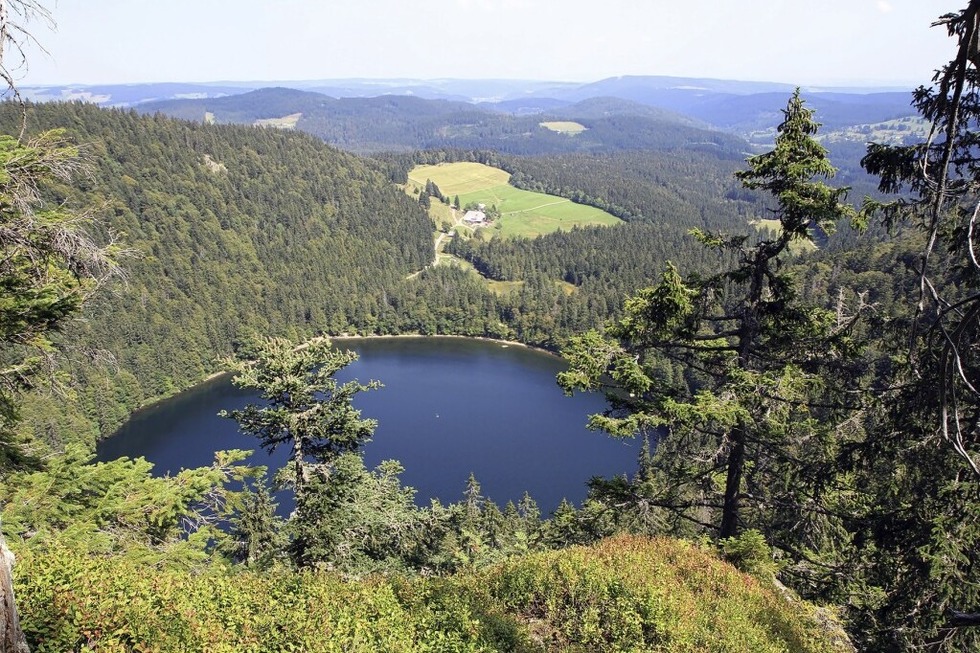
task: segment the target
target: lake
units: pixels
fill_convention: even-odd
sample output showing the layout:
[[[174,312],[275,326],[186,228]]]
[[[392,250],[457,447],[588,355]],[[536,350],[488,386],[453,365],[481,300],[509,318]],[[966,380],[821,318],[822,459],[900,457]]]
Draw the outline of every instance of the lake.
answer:
[[[426,506],[432,497],[446,503],[460,500],[471,471],[481,483],[484,495],[502,505],[509,500],[518,501],[527,490],[547,516],[565,497],[578,504],[587,496],[586,480],[595,475],[612,476],[635,472],[639,443],[619,440],[585,429],[587,415],[604,410],[605,402],[600,395],[582,394],[566,398],[556,384],[555,374],[565,368],[562,359],[542,352],[481,340],[439,337],[335,340],[335,345],[356,351],[361,358],[337,375],[341,381],[378,379],[386,387],[359,394],[354,403],[364,416],[379,420],[374,439],[363,449],[369,469],[386,459],[399,459],[405,468],[402,483],[417,489],[417,503]],[[116,434],[98,445],[98,460],[142,456],[155,464],[155,472],[162,474],[212,463],[216,449],[256,449],[256,440],[240,433],[234,420],[217,417],[218,410],[240,408],[256,399],[254,392],[235,389],[227,376],[200,385],[169,400],[139,412]],[[287,451],[281,448],[271,456],[259,450],[249,461],[276,469],[284,464]]]

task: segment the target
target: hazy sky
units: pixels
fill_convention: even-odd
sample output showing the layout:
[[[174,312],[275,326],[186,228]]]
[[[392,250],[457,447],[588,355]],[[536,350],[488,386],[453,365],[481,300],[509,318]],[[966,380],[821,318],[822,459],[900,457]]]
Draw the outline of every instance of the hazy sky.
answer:
[[[572,81],[591,81],[618,75],[672,75],[783,82],[806,85],[861,84],[915,85],[928,82],[934,70],[953,56],[953,44],[942,29],[929,26],[939,15],[964,8],[966,1],[911,0],[265,0],[49,0],[58,27],[54,32],[37,23],[32,30],[50,54],[29,50],[29,70],[20,72],[20,84],[296,80],[357,77],[450,78],[502,78]]]

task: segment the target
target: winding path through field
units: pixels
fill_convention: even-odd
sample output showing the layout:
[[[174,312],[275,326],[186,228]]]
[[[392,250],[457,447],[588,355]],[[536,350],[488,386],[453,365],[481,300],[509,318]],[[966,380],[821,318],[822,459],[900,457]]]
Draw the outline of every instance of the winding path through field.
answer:
[[[434,257],[431,263],[420,270],[408,275],[405,279],[412,279],[418,276],[426,269],[438,265],[440,253],[440,246],[447,237],[451,237],[449,233],[440,231],[434,241]],[[453,219],[453,223],[451,229],[462,225],[462,218],[458,216],[455,208],[451,208]]]

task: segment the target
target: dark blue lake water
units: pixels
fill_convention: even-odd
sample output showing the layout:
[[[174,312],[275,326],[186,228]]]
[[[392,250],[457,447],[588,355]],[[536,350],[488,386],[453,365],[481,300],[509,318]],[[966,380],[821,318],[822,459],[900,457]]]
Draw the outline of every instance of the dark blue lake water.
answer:
[[[424,505],[433,497],[445,503],[460,500],[469,474],[474,472],[486,495],[501,505],[530,491],[546,515],[565,497],[577,504],[587,495],[586,481],[594,475],[609,476],[635,472],[638,443],[624,442],[585,429],[586,417],[605,408],[601,395],[564,396],[554,381],[564,362],[545,353],[490,342],[451,338],[336,340],[335,345],[357,351],[361,358],[337,376],[342,380],[380,380],[385,388],[360,394],[354,402],[364,416],[379,420],[374,439],[365,448],[365,461],[370,468],[387,459],[397,459],[406,467],[401,482],[418,490],[417,502]],[[217,417],[218,410],[239,408],[256,399],[254,394],[236,389],[227,377],[203,384],[161,404],[137,413],[117,434],[99,444],[99,460],[142,456],[154,463],[159,474],[210,464],[217,449],[255,449],[255,440],[238,432],[235,421]],[[285,462],[286,449],[271,455],[259,450],[250,461],[277,469]]]

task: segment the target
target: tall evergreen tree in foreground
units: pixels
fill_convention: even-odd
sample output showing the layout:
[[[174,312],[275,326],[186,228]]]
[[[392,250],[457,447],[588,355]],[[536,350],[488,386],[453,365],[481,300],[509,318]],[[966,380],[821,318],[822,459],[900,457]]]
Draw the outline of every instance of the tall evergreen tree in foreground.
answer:
[[[980,226],[980,156],[977,152],[980,105],[980,2],[974,1],[960,13],[944,15],[935,25],[945,25],[958,43],[956,57],[935,74],[933,87],[919,87],[912,103],[931,127],[926,141],[909,146],[871,144],[862,165],[880,178],[880,190],[886,193],[910,193],[905,197],[887,203],[869,202],[869,208],[880,212],[890,226],[906,220],[925,234],[925,244],[915,265],[920,281],[915,314],[909,327],[907,361],[918,398],[915,409],[928,413],[937,433],[976,475],[980,477],[980,414]]]
[[[750,169],[738,175],[747,186],[770,191],[778,201],[781,235],[748,247],[746,241],[699,232],[701,241],[733,254],[738,263],[722,276],[685,279],[669,268],[659,284],[628,301],[625,318],[602,335],[590,333],[568,350],[571,368],[561,379],[566,388],[597,388],[610,378],[615,389],[610,414],[593,418],[593,425],[621,435],[663,428],[661,442],[642,483],[607,484],[620,504],[659,508],[663,525],[676,531],[685,520],[730,536],[740,525],[759,528],[789,562],[781,575],[806,595],[841,605],[850,633],[861,650],[970,652],[980,649],[980,344],[980,154],[980,0],[972,0],[966,8],[938,20],[957,41],[957,56],[935,76],[933,85],[916,90],[913,104],[933,127],[925,142],[904,146],[872,145],[863,164],[881,179],[880,190],[904,195],[893,202],[867,201],[862,217],[877,213],[890,226],[917,237],[923,246],[910,265],[919,282],[906,313],[890,306],[872,345],[877,365],[871,369],[857,345],[861,302],[849,312],[802,307],[781,264],[789,242],[836,213],[826,201],[835,192],[809,180],[826,172],[819,147],[791,122],[793,99],[773,152],[750,160]],[[689,372],[680,384],[658,369],[658,356],[681,363]]]
[[[848,394],[860,381],[847,364],[856,351],[853,336],[856,315],[804,305],[797,297],[794,280],[785,265],[795,244],[812,242],[814,229],[828,232],[854,212],[842,202],[847,190],[823,183],[836,172],[814,136],[819,127],[797,92],[789,99],[773,151],[748,159],[749,168],[736,175],[747,188],[769,191],[776,203],[771,213],[779,224],[777,231],[734,236],[695,229],[694,236],[728,263],[727,270],[711,276],[685,278],[669,264],[658,283],[627,300],[623,318],[601,334],[595,331],[574,339],[564,353],[571,367],[558,378],[565,391],[607,389],[611,409],[590,419],[590,427],[623,437],[650,436],[660,440],[654,457],[635,484],[609,484],[613,502],[622,505],[632,503],[653,515],[653,524],[681,533],[705,528],[722,539],[735,537],[745,528],[758,529],[796,561],[823,547],[834,531],[821,504],[828,490],[826,470],[840,445],[839,425],[858,408]],[[686,378],[676,379],[666,361],[686,370]]]
[[[915,90],[913,105],[931,126],[927,139],[910,146],[871,145],[862,164],[879,178],[882,192],[902,194],[898,200],[868,203],[891,227],[918,230],[923,246],[910,266],[918,279],[918,290],[909,298],[910,316],[897,330],[901,337],[889,351],[898,364],[891,391],[884,398],[875,440],[850,472],[866,493],[866,511],[858,516],[855,541],[861,543],[859,575],[878,596],[862,614],[856,628],[869,647],[953,651],[980,651],[980,457],[980,199],[980,155],[977,150],[980,121],[980,1],[972,0],[964,10],[942,16],[934,25],[945,27],[956,43],[956,56],[934,76],[932,85]]]
[[[358,393],[380,387],[380,383],[338,382],[335,375],[358,358],[354,352],[335,349],[322,337],[299,346],[285,339],[265,338],[231,364],[237,373],[233,381],[239,387],[257,389],[264,403],[221,414],[236,419],[242,431],[257,438],[263,448],[271,452],[282,445],[290,449],[288,466],[280,471],[280,481],[293,488],[296,507],[289,523],[292,538],[290,552],[298,567],[328,564],[344,569],[361,571],[400,557],[415,521],[414,492],[401,486],[397,478],[403,468],[390,460],[373,472],[364,469],[361,448],[372,437],[377,421],[363,418],[351,402]],[[253,539],[269,540],[267,533],[258,538]]]
[[[0,136],[0,297],[0,472],[26,465],[30,455],[16,442],[15,429],[18,419],[19,394],[24,390],[52,380],[40,375],[56,351],[50,335],[60,329],[97,287],[118,271],[113,259],[114,245],[99,245],[88,233],[93,221],[90,215],[61,206],[49,206],[42,201],[41,194],[49,184],[70,180],[83,167],[77,147],[67,141],[62,131],[50,131],[23,142],[11,136]]]

